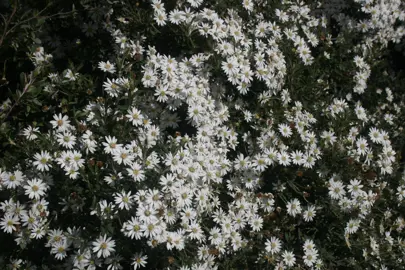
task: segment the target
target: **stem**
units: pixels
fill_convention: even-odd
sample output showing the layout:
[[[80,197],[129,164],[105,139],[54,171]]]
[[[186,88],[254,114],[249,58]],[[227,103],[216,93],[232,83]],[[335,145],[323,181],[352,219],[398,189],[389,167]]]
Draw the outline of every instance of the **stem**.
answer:
[[[5,20],[5,24],[4,28],[3,33],[0,39],[0,46],[1,46],[4,40],[4,39],[7,35],[9,31],[7,31],[9,25],[12,19],[16,12],[17,8],[18,0],[16,0],[16,2],[14,6],[13,10],[10,16],[7,21],[6,21],[4,17],[2,15],[4,22]]]
[[[35,82],[35,78],[33,78],[33,72],[31,72],[29,76],[30,77],[30,81],[26,84],[23,91],[11,108],[10,108],[5,117],[2,121],[2,123],[7,119],[11,112],[14,108],[19,102],[24,94],[28,91],[31,85]]]

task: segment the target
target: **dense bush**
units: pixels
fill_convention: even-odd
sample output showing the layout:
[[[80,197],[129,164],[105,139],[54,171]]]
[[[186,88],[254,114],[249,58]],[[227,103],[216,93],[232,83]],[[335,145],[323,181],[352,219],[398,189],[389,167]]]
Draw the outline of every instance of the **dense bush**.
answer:
[[[405,177],[401,155],[404,144],[404,75],[398,60],[404,44],[405,5],[399,0],[382,1],[364,0],[348,1],[345,9],[329,18],[320,1],[209,0],[131,1],[127,0],[27,1],[1,1],[0,53],[2,106],[0,110],[2,155],[0,161],[0,269],[277,269],[404,269],[404,220]]]

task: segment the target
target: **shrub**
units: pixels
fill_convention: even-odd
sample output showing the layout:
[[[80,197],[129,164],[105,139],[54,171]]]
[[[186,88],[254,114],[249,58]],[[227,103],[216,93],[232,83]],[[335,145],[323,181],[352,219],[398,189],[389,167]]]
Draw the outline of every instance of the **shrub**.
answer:
[[[383,2],[357,0],[347,3],[347,8],[329,18],[318,1],[200,1],[80,1],[47,3],[37,1],[6,5],[0,54],[4,57],[1,89],[5,89],[0,115],[2,151],[0,178],[0,237],[3,268],[18,269],[259,269],[403,269],[405,176],[401,156],[403,141],[404,74],[394,63],[392,46],[403,43],[405,7],[399,0]]]

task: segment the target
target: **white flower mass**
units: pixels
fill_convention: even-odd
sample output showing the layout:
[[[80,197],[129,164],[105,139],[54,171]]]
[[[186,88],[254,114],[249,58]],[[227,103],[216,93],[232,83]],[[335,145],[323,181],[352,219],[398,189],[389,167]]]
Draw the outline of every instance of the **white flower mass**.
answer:
[[[43,46],[31,53],[39,88],[53,100],[68,91],[87,88],[80,98],[67,103],[68,95],[47,109],[42,108],[36,120],[18,125],[17,139],[5,133],[10,146],[19,142],[23,147],[15,158],[0,163],[0,236],[13,238],[15,253],[0,254],[1,263],[7,257],[7,269],[31,269],[31,261],[17,250],[44,248],[55,263],[46,269],[115,269],[358,269],[403,269],[405,180],[401,155],[404,139],[404,82],[389,74],[384,75],[379,64],[391,44],[404,44],[405,4],[398,0],[385,1],[353,0],[362,19],[340,13],[333,17],[342,34],[332,34],[330,17],[318,15],[317,1],[270,1],[254,0],[232,1],[178,1],[173,5],[160,0],[137,1],[133,19],[126,10],[99,5],[105,14],[91,13],[94,20],[100,16],[100,23],[88,21],[80,27],[89,39],[103,31],[112,47],[97,52],[98,62],[86,63],[94,71],[89,75],[79,67],[68,67],[62,73],[48,67],[55,61]],[[148,30],[158,36],[169,28],[179,50],[153,43],[153,39],[133,31],[142,20],[136,8],[149,11]],[[14,107],[9,99],[1,108],[2,112]]]

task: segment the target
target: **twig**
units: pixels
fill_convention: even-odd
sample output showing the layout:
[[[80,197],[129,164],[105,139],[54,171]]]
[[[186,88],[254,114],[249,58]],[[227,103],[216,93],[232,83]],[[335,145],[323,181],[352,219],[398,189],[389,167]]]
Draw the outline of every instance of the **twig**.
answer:
[[[3,15],[0,14],[5,22],[5,26],[3,32],[3,33],[0,39],[0,47],[4,41],[5,37],[9,35],[16,28],[22,24],[23,24],[37,18],[40,18],[40,15],[52,5],[50,4],[40,11],[37,14],[30,18],[18,22],[9,29],[8,28],[11,21],[16,12],[17,8],[18,0],[16,0],[16,5],[15,5],[12,13],[7,21],[6,20]],[[67,15],[75,13],[75,11],[67,11],[69,12],[64,12],[58,13],[51,15],[42,17],[42,18],[47,19],[57,16],[60,16]]]
[[[9,110],[6,115],[3,119],[2,122],[3,122],[7,119],[11,112],[14,108],[19,102],[24,94],[28,91],[31,85],[35,82],[35,78],[33,78],[33,74],[31,71],[30,76],[30,80],[25,86],[23,91]]]
[[[10,23],[12,19],[16,12],[18,3],[18,0],[16,0],[16,2],[12,12],[8,20],[6,21],[3,15],[2,17],[5,22],[5,24],[4,28],[3,33],[0,39],[0,46],[1,46],[3,42],[5,37],[6,37],[8,32],[7,30]]]

